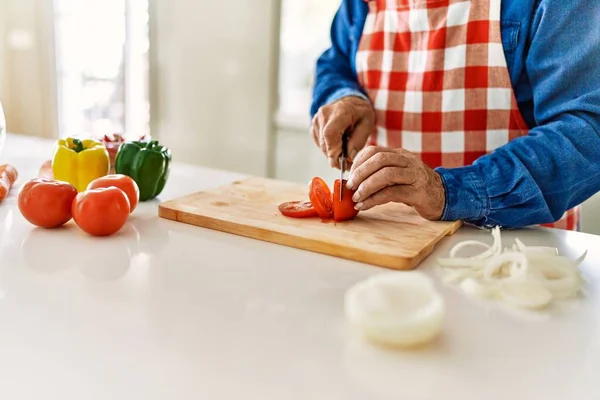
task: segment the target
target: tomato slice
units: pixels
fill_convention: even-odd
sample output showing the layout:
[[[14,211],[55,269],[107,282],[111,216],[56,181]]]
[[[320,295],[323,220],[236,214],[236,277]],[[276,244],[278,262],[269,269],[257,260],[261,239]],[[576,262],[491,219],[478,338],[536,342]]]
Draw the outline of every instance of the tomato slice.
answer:
[[[309,191],[309,197],[316,211],[321,218],[322,219],[331,219],[333,216],[333,209],[332,194],[327,184],[320,177],[316,177],[311,180]]]
[[[296,218],[306,218],[317,217],[318,214],[311,202],[307,201],[292,201],[290,202],[286,202],[279,205],[279,210],[284,216]]]
[[[351,199],[355,191],[349,190],[345,187],[347,181],[345,179],[341,184],[338,178],[334,183],[333,206],[333,214],[335,222],[340,222],[350,220],[356,217],[359,211],[354,208],[356,203]],[[342,199],[340,202],[340,191],[343,187],[340,185],[344,185],[344,189],[342,193]]]

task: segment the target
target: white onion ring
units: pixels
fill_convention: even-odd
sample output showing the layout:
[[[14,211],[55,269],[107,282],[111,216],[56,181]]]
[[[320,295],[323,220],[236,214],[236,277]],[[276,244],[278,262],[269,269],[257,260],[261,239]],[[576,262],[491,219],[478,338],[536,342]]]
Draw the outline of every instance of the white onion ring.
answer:
[[[461,289],[467,294],[473,296],[483,298],[492,298],[498,296],[500,293],[500,286],[495,284],[484,284],[472,278],[465,278],[460,285]]]
[[[537,272],[537,276],[540,280],[541,284],[550,291],[555,298],[562,299],[566,299],[575,295],[579,290],[579,285],[581,282],[575,270],[564,265],[558,264],[547,264],[536,267]]]
[[[515,239],[515,244],[518,250],[522,252],[530,253],[535,254],[545,254],[557,256],[558,254],[558,249],[554,247],[544,246],[527,246],[518,238]]]
[[[453,283],[464,279],[471,278],[480,278],[481,272],[473,269],[467,268],[462,268],[458,269],[455,269],[449,272],[442,280],[446,283]]]
[[[490,282],[498,280],[493,276],[502,266],[508,262],[514,264],[515,266],[511,266],[509,276],[505,279],[516,280],[521,279],[526,274],[528,267],[528,261],[525,255],[520,252],[505,252],[494,258],[490,259],[484,268],[483,275],[484,280]]]
[[[584,280],[579,271],[579,267],[587,255],[587,250],[574,261],[560,254],[556,247],[544,246],[527,246],[517,237],[512,245],[503,249],[499,228],[495,226],[492,230],[493,243],[491,246],[481,241],[469,240],[458,243],[450,251],[449,258],[441,258],[437,260],[439,266],[448,271],[442,282],[449,284],[456,284],[468,295],[478,297],[496,297],[514,307],[531,309],[544,308],[554,299],[563,300],[582,294]],[[485,251],[470,257],[457,257],[459,251],[467,247],[484,247]]]
[[[487,244],[479,241],[473,240],[468,240],[459,243],[453,247],[450,251],[449,257],[452,258],[456,258],[457,253],[464,248],[469,247],[482,247],[486,249],[486,250],[491,248],[492,247]],[[468,257],[471,258],[475,258],[473,257]]]
[[[444,299],[437,291],[431,279],[425,274],[415,271],[403,271],[399,272],[381,274],[357,283],[346,291],[344,302],[345,314],[350,323],[360,330],[366,338],[378,344],[396,347],[410,347],[424,344],[434,339],[442,331],[445,311]]]
[[[493,244],[491,248],[484,252],[474,257],[477,259],[486,259],[497,254],[501,253],[502,248],[502,244],[500,230],[498,226],[492,229]]]
[[[550,291],[542,285],[535,283],[535,281],[522,281],[516,282],[505,283],[502,293],[503,300],[504,300],[509,304],[519,308],[538,309],[546,307],[552,301],[552,295]]]

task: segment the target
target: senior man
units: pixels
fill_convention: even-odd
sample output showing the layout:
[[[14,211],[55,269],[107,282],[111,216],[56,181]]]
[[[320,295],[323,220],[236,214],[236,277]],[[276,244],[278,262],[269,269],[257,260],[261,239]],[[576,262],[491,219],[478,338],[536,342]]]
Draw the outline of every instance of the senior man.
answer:
[[[332,44],[317,61],[313,103],[311,109],[313,138],[328,158],[332,167],[337,168],[344,133],[348,134],[348,160],[352,165],[347,186],[357,190],[354,198],[357,209],[364,210],[389,202],[410,204],[422,217],[432,220],[461,220],[479,226],[519,227],[541,225],[572,230],[579,230],[580,204],[600,190],[600,1],[582,0],[563,1],[559,0],[343,0],[332,23],[331,36]]]

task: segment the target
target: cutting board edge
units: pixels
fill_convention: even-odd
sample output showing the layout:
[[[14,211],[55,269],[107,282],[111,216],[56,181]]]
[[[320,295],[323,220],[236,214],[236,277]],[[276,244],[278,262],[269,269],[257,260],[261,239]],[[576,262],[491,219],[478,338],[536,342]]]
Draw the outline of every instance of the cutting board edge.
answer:
[[[355,252],[353,248],[332,244],[325,245],[319,241],[279,232],[275,235],[265,229],[239,224],[206,216],[191,214],[183,211],[172,209],[167,202],[159,205],[159,217],[195,226],[266,242],[307,251],[307,244],[310,244],[310,251],[321,254],[394,270],[412,270],[417,268],[423,260],[429,256],[438,242],[447,235],[443,232],[431,245],[413,257],[392,256],[368,251]]]
[[[459,229],[463,227],[464,224],[463,221],[457,220],[459,221],[446,221],[449,222],[449,227],[445,235],[447,236],[451,236],[455,234]]]

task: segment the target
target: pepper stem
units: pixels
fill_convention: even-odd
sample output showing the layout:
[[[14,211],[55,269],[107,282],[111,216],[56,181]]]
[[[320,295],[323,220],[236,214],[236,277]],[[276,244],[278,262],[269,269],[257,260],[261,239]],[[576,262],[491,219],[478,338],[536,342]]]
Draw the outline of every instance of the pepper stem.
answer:
[[[81,152],[86,149],[84,148],[83,144],[80,139],[73,139],[73,143],[75,146],[76,147],[72,149],[77,153]]]

